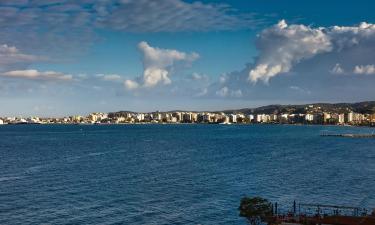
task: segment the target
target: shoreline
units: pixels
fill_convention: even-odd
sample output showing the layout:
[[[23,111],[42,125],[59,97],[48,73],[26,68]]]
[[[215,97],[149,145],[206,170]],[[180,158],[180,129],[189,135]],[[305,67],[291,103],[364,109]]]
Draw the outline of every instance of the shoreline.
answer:
[[[338,127],[342,127],[361,128],[359,127],[368,128],[375,128],[375,125],[350,125],[328,124],[303,124],[297,123],[293,124],[283,123],[229,123],[231,124],[225,123],[10,123],[6,124],[1,124],[0,126],[30,126],[34,125],[39,126],[51,125],[56,126],[61,126],[65,125],[74,126],[121,126],[144,125],[211,125],[234,126],[309,126]]]

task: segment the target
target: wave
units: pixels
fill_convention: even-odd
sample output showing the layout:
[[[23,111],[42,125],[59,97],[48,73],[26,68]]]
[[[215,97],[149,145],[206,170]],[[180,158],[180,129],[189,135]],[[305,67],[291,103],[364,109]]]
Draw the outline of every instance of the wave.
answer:
[[[22,179],[25,177],[23,176],[10,176],[6,177],[0,177],[0,182],[9,181],[15,180]]]

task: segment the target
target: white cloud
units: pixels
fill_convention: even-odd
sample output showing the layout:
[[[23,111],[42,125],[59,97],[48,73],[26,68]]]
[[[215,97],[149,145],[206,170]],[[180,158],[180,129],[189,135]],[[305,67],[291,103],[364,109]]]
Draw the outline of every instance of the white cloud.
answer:
[[[223,87],[217,91],[216,90],[216,95],[220,97],[234,97],[238,98],[243,96],[242,91],[240,89],[236,90],[231,90],[227,87],[225,86]]]
[[[73,79],[72,75],[60,73],[61,72],[49,71],[43,72],[35,70],[13,70],[15,71],[11,71],[5,72],[0,74],[0,76],[12,78],[28,79],[33,80],[47,80],[64,81],[68,81],[73,80]]]
[[[10,46],[5,44],[1,45],[0,46],[0,69],[1,71],[1,67],[5,67],[10,66],[16,64],[25,63],[29,63],[34,62],[41,59],[41,58],[36,56],[22,53],[21,51],[14,46]]]
[[[231,96],[234,97],[239,98],[243,96],[242,92],[239,88],[238,90],[235,90],[231,92]]]
[[[201,97],[207,95],[208,91],[208,88],[202,88],[204,89],[200,89],[202,90],[196,94],[195,93],[195,97]]]
[[[210,78],[206,75],[205,74],[201,74],[194,72],[191,76],[192,79],[196,81],[200,81],[202,80],[206,81]]]
[[[164,49],[156,48],[151,46],[146,42],[140,42],[138,46],[143,55],[143,63],[144,69],[143,76],[137,79],[138,81],[132,80],[134,81],[129,80],[125,81],[134,89],[140,87],[150,88],[160,84],[168,85],[172,82],[170,78],[171,73],[179,63],[185,66],[190,65],[194,61],[200,57],[197,53],[186,53],[171,49]],[[129,87],[126,84],[125,87]],[[137,83],[137,85],[133,84]]]
[[[260,55],[257,60],[255,68],[252,69],[249,74],[249,81],[256,82],[259,80],[266,82],[271,78],[280,73],[289,72],[294,64],[300,62],[301,60],[310,58],[320,53],[332,51],[332,44],[329,37],[325,33],[321,27],[316,29],[301,25],[287,25],[285,21],[283,20],[276,25],[270,28],[263,30],[259,36],[257,46],[260,51]]]
[[[310,95],[311,93],[312,92],[308,90],[300,87],[298,86],[290,86],[289,88],[292,90],[299,92],[299,93],[306,94]]]
[[[361,23],[360,25],[351,27],[345,26],[322,27],[314,28],[303,25],[289,25],[283,20],[277,24],[262,31],[258,37],[257,47],[259,50],[260,54],[256,61],[255,67],[250,70],[249,75],[249,81],[256,82],[261,80],[267,83],[269,79],[279,74],[290,72],[294,66],[304,60],[315,57],[320,54],[327,53],[339,53],[353,51],[353,57],[359,58],[358,53],[353,50],[365,52],[369,50],[366,46],[374,46],[373,40],[375,39],[375,24]],[[340,74],[345,73],[338,63],[331,71],[331,73]],[[359,73],[362,68],[358,68]],[[358,48],[362,45],[362,49]]]
[[[97,78],[98,76],[101,80],[105,81],[120,82],[121,82],[123,78],[121,78],[123,77],[117,74],[97,74]]]
[[[219,82],[222,84],[224,84],[228,79],[229,78],[227,74],[222,74],[219,78]]]
[[[228,87],[225,86],[220,89],[221,90],[216,91],[216,95],[221,97],[225,97],[228,96],[229,91]]]
[[[136,81],[130,80],[126,80],[125,82],[124,80],[124,85],[127,90],[133,90],[138,88],[139,86],[139,85]]]
[[[330,72],[333,74],[344,74],[345,72],[345,71],[338,62],[331,70]]]
[[[353,73],[354,72],[356,74],[361,74],[370,75],[375,74],[375,65],[359,65],[355,66]]]

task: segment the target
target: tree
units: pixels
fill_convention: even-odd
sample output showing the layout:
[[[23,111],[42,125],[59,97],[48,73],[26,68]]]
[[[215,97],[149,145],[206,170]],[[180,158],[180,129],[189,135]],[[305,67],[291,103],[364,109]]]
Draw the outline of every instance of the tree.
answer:
[[[273,211],[272,205],[268,200],[258,197],[251,198],[247,197],[245,197],[241,199],[240,208],[239,206],[240,216],[242,217],[246,217],[251,225],[257,225],[261,223],[262,222],[271,222]]]

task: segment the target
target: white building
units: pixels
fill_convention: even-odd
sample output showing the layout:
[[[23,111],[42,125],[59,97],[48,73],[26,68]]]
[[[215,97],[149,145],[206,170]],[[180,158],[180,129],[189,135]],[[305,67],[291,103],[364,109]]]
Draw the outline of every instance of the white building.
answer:
[[[144,115],[143,113],[140,113],[136,115],[136,119],[139,121],[144,121],[145,116]]]
[[[333,117],[335,116],[333,115],[332,115],[329,113],[325,113],[324,112],[323,117],[324,122],[326,122]]]
[[[1,118],[0,120],[0,125],[3,125],[4,123],[4,122]]]
[[[262,114],[258,114],[256,117],[256,122],[261,123],[265,123],[269,122],[271,118],[270,115]]]
[[[345,121],[345,115],[343,114],[339,114],[338,117],[338,122],[339,124],[343,124]]]
[[[204,114],[203,117],[203,121],[206,122],[211,122],[210,115],[211,114],[206,113],[208,114]]]
[[[351,123],[349,122],[353,122],[354,118],[354,114],[355,113],[351,112],[347,114],[346,122]]]
[[[314,120],[314,115],[312,114],[306,114],[305,116],[305,120],[309,122],[315,121]]]
[[[237,123],[237,116],[238,115],[232,114],[230,116],[230,122],[233,123]]]

